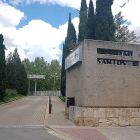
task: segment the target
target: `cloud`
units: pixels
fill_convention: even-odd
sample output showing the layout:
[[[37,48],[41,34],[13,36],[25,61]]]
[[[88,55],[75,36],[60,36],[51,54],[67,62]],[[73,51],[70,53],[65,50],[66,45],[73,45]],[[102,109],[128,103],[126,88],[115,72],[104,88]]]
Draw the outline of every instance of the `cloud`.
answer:
[[[18,52],[22,61],[23,60],[28,57],[26,56],[24,50],[18,47],[10,47],[10,48],[7,49],[5,54],[7,57],[10,53],[11,51],[13,53],[15,49],[16,48],[18,49]]]
[[[17,26],[24,17],[24,13],[18,10],[13,7],[10,6],[6,3],[4,3],[0,0],[0,24],[1,24],[5,27]]]
[[[13,24],[6,26],[2,23],[0,21],[0,33],[2,33],[4,37],[4,43],[7,49],[6,54],[7,57],[9,53],[14,51],[15,47],[16,49],[17,47],[22,61],[25,58],[29,58],[32,62],[37,56],[40,57],[44,57],[46,61],[50,62],[53,59],[59,59],[58,55],[60,55],[63,53],[62,52],[59,47],[65,39],[67,32],[68,23],[66,23],[60,26],[59,27],[58,29],[53,27],[52,26],[52,25],[45,22],[41,20],[32,20],[27,24],[29,25],[24,26],[21,28],[17,29]],[[76,28],[78,33],[78,30],[79,18],[74,18],[72,21],[77,28]],[[17,13],[19,12],[21,11],[19,11],[14,8]],[[7,6],[10,7],[11,9],[11,6]],[[15,23],[18,24],[18,23],[19,22]]]
[[[63,42],[64,41],[67,34],[67,29],[68,23],[65,23],[57,28],[52,27],[52,25],[45,22],[41,20],[31,20],[28,24],[28,25],[21,27],[23,28],[17,29],[16,27],[25,16],[24,13],[9,5],[0,1],[0,31],[4,36],[4,43],[8,49],[6,53],[7,56],[10,51],[13,51],[15,47],[17,47],[22,60],[25,58],[29,58],[32,62],[36,56],[44,57],[46,61],[50,62],[53,59],[59,59],[59,57],[58,56],[62,54],[62,52],[59,47]],[[138,14],[140,13],[140,8],[137,6],[140,5],[140,4],[139,0],[130,0],[128,4],[128,0],[115,0],[113,5],[112,7],[113,15],[117,14],[120,10],[122,13],[125,19],[127,19],[132,23],[130,27],[129,26],[130,30],[135,30],[136,34],[140,36],[140,19]],[[45,3],[58,4],[62,6],[66,6],[71,7],[77,9],[81,8],[80,7],[81,0],[27,0],[29,1],[25,1],[29,4],[37,1],[41,3]],[[76,29],[77,34],[78,36],[78,32],[79,18],[77,17],[72,20],[72,21]],[[24,1],[22,0],[13,0],[9,2],[15,2],[12,4],[18,4],[19,2],[23,3]],[[126,4],[123,8],[119,7],[126,3]],[[93,0],[95,5],[96,0]],[[26,51],[24,50],[28,50],[28,52]]]
[[[129,30],[132,31],[134,30],[138,37],[139,35],[140,37],[140,20],[139,16],[140,10],[139,6],[140,4],[140,0],[124,0],[118,1],[120,0],[115,0],[114,4],[112,8],[113,14],[117,14],[120,11],[122,11],[122,15],[123,15],[125,20],[126,19],[132,24],[129,26]],[[119,7],[124,4],[122,3],[126,3],[124,7],[123,8]]]
[[[25,1],[26,4],[30,4],[35,2],[39,2],[41,4],[46,4],[44,3],[51,4],[57,4],[61,6],[65,7],[65,6],[74,8],[75,9],[80,9],[81,0],[9,0],[10,3],[16,6],[17,5],[20,3],[24,3]],[[89,1],[91,0],[87,0],[87,4],[89,4]],[[94,2],[97,0],[93,0]]]
[[[58,59],[58,55],[62,54],[61,53],[61,50],[59,49],[59,45],[64,41],[66,33],[67,27],[64,25],[62,25],[59,29],[55,28],[54,28],[49,24],[41,20],[31,20],[28,25],[24,26],[24,27],[17,30],[15,27],[6,27],[0,26],[0,31],[4,36],[4,43],[7,49],[8,49],[8,53],[15,48],[15,47],[20,48],[20,56],[22,55],[22,60],[27,57],[31,60],[34,60],[35,57],[40,56],[40,57],[43,56],[46,60],[50,62],[53,59]],[[30,53],[25,54],[24,50],[27,49],[28,49]],[[25,55],[23,55],[24,52]],[[21,50],[22,48],[22,52]]]
[[[122,8],[122,10],[123,16],[135,26],[140,26],[140,20],[139,16],[140,10],[139,6],[140,4],[140,0],[130,0],[129,3],[126,4],[125,7]]]

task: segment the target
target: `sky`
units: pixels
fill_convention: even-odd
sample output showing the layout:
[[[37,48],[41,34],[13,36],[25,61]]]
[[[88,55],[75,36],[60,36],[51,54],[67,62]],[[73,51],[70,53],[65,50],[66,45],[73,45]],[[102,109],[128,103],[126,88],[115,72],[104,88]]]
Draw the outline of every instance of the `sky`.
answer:
[[[81,0],[0,0],[0,34],[2,33],[4,37],[4,43],[7,49],[6,54],[6,58],[9,53],[14,51],[16,47],[22,61],[26,58],[33,62],[36,57],[44,57],[45,61],[50,62],[55,58],[61,62],[62,56],[62,48],[65,38],[67,34],[68,21],[69,11],[72,15],[72,21],[75,27],[78,36],[79,15],[78,11],[80,8]],[[134,30],[137,35],[140,36],[140,7],[139,9],[140,4],[140,0],[114,0],[114,4],[112,6],[112,11],[113,15],[114,15],[121,11],[124,18],[128,20],[129,26],[130,31]],[[96,7],[96,0],[93,0],[95,9]],[[89,5],[89,0],[87,0],[87,5]]]

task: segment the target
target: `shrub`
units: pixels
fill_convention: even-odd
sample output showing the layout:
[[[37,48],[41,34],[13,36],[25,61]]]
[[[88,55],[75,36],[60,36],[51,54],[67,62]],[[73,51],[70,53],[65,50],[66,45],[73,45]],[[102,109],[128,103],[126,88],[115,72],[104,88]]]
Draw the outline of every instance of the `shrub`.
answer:
[[[6,89],[6,95],[7,97],[12,96],[14,96],[18,94],[17,90],[13,89]]]

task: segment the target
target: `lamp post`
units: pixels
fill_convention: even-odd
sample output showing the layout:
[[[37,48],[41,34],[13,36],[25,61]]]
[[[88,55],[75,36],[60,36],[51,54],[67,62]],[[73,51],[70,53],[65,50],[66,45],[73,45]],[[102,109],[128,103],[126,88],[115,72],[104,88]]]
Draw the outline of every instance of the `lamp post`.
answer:
[[[53,87],[53,91],[54,93],[55,81],[55,77],[59,77],[55,75],[57,75],[57,74],[56,72],[54,76],[52,75],[50,76],[54,77],[54,81],[53,85],[54,83]]]

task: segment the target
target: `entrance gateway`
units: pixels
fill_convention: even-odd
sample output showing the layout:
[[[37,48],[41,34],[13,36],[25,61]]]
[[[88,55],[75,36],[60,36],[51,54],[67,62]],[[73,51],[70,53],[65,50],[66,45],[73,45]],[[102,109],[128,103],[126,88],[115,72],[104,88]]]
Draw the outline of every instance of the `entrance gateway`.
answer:
[[[36,92],[37,80],[40,79],[45,79],[45,75],[27,75],[28,80],[29,79],[28,92],[28,96],[30,93],[30,80],[34,80],[35,82],[35,95],[36,97]]]
[[[66,108],[65,110],[67,115],[69,115],[69,119],[77,125],[86,126],[140,126],[140,45],[114,42],[104,41],[88,40],[84,40],[65,60],[66,78]]]

